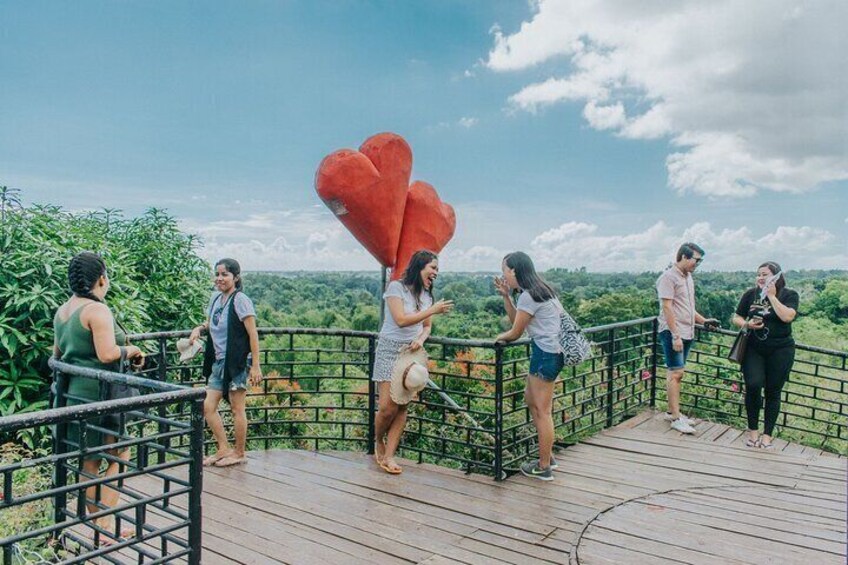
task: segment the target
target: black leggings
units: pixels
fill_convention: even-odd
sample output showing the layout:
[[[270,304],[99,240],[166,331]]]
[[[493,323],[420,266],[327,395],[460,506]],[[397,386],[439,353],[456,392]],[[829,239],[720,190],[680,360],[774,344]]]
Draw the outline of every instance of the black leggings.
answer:
[[[788,378],[794,362],[795,350],[794,346],[775,348],[765,348],[751,347],[750,341],[742,367],[746,385],[745,402],[749,430],[754,430],[758,429],[760,410],[762,406],[763,388],[765,392],[764,434],[772,437],[774,428],[780,411],[781,393],[783,387]]]

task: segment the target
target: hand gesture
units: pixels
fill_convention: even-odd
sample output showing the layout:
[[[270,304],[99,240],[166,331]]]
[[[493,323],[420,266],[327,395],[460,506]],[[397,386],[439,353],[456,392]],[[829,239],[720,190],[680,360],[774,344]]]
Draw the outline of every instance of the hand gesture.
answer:
[[[260,384],[263,377],[261,369],[259,366],[251,366],[248,379],[250,386],[257,386]]]
[[[674,337],[672,343],[673,350],[676,352],[682,352],[684,348],[682,338],[678,336],[679,337]]]
[[[505,298],[509,296],[509,288],[507,284],[502,277],[494,277],[493,282],[496,290],[498,294]]]
[[[764,323],[763,318],[759,317],[754,317],[747,321],[746,324],[747,328],[754,330],[759,330],[764,327]]]
[[[189,342],[193,345],[197,339],[199,339],[201,331],[202,326],[196,326],[192,331],[189,337]]]
[[[411,352],[417,351],[423,347],[423,341],[421,338],[417,338],[411,342],[408,347],[408,350]]]
[[[721,325],[718,319],[713,318],[709,318],[704,320],[703,325],[705,329],[712,331],[719,329]]]
[[[770,298],[776,296],[776,287],[774,282],[770,282],[772,283],[767,284],[765,288],[766,296]]]
[[[454,302],[451,300],[442,299],[437,302],[431,307],[433,314],[443,314],[449,312],[453,308]]]

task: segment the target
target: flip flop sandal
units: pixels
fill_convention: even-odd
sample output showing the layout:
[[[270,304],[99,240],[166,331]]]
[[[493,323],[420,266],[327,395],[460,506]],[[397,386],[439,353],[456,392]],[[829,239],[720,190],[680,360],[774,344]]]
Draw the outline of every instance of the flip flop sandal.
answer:
[[[214,454],[206,457],[203,460],[202,466],[216,466],[217,462],[230,456],[230,453],[222,453],[218,452]]]
[[[773,443],[771,443],[765,444],[767,443],[760,442],[759,448],[770,450],[774,448],[774,447]]]
[[[400,466],[393,462],[391,464],[385,461],[379,465],[385,472],[393,475],[397,475],[402,474],[403,470]]]
[[[382,467],[383,463],[383,461],[379,454],[378,455],[375,451],[374,458],[374,459],[377,464],[377,465]]]
[[[745,442],[746,447],[757,448],[761,446],[761,444],[759,438],[755,440],[748,438],[747,438]]]
[[[221,459],[214,464],[214,466],[219,467],[227,467],[247,463],[247,457],[238,457],[228,456]]]

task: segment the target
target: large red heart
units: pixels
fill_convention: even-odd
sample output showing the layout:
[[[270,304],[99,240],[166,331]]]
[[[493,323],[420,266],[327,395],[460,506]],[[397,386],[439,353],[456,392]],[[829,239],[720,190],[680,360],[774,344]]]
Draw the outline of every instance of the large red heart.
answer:
[[[357,151],[346,149],[334,152],[323,159],[316,174],[315,187],[320,198],[363,246],[385,267],[394,266],[397,255],[412,165],[412,150],[403,138],[393,133],[381,133],[367,139]]]
[[[420,181],[415,181],[409,189],[403,219],[403,223],[395,266],[391,278],[395,280],[401,277],[412,256],[416,251],[425,249],[438,254],[450,240],[454,234],[456,222],[455,212],[450,205],[441,201],[434,187],[427,183]]]

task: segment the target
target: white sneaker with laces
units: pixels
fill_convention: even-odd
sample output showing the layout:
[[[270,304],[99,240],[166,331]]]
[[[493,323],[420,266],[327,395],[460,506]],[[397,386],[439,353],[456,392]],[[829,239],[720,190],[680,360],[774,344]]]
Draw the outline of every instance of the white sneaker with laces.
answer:
[[[687,416],[681,413],[680,418],[690,426],[697,426],[698,421]],[[675,419],[671,413],[665,412],[663,416],[664,421],[673,422]]]
[[[671,428],[684,434],[694,434],[696,430],[690,425],[681,417],[675,420],[671,424]]]

